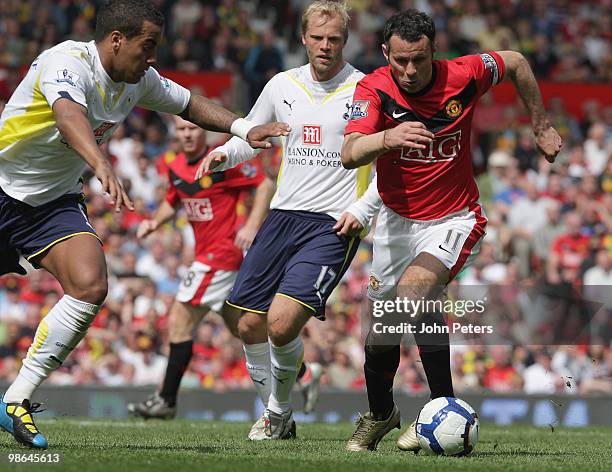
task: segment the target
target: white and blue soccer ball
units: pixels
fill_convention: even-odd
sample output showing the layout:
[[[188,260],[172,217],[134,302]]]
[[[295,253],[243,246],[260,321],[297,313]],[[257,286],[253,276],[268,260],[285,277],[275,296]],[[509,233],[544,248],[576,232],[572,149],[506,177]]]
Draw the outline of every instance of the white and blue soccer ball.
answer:
[[[430,454],[453,456],[460,456],[470,454],[478,442],[479,424],[478,417],[474,409],[466,402],[460,399],[452,397],[439,397],[427,403],[419,413],[416,424],[416,431],[418,440],[423,451]]]

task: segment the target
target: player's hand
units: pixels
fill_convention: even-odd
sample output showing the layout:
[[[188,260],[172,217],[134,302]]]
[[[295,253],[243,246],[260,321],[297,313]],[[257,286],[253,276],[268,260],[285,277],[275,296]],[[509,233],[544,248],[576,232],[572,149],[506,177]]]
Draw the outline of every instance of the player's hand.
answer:
[[[258,231],[258,229],[246,225],[241,228],[237,232],[234,244],[243,251],[248,250],[251,246],[256,235]]]
[[[96,176],[101,183],[103,192],[104,192],[110,195],[110,201],[111,205],[114,205],[116,213],[120,211],[122,205],[130,210],[134,211],[134,205],[125,191],[121,183],[115,174],[109,161],[105,159],[101,159],[94,170]]]
[[[271,137],[287,136],[291,130],[290,126],[288,124],[280,122],[275,122],[253,127],[249,132],[247,136],[247,141],[252,148],[261,148],[266,149],[271,147],[272,145],[267,139]]]
[[[358,236],[364,228],[357,218],[349,212],[344,212],[333,228],[338,236],[352,236],[350,237]]]
[[[206,174],[212,171],[221,164],[227,161],[228,158],[226,154],[217,151],[213,151],[203,158],[201,163],[196,172],[195,178],[199,179]]]
[[[536,133],[535,143],[540,153],[545,157],[548,162],[553,163],[556,157],[560,151],[563,145],[563,140],[554,127],[551,126]]]
[[[424,149],[433,141],[434,134],[428,130],[424,124],[420,122],[403,122],[394,128],[384,131],[384,146],[386,150],[398,149],[403,148]]]
[[[138,226],[136,235],[138,239],[143,239],[158,228],[158,223],[154,220],[144,220]]]

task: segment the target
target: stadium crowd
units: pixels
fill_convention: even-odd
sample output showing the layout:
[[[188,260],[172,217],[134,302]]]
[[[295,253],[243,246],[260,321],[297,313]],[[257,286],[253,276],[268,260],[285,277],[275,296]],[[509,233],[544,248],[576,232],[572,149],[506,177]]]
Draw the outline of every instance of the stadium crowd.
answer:
[[[566,333],[584,329],[585,300],[609,298],[612,281],[612,109],[593,101],[585,104],[584,115],[576,118],[565,111],[562,96],[551,99],[548,108],[556,128],[564,135],[565,147],[554,166],[549,165],[538,154],[519,105],[499,105],[490,94],[482,99],[475,118],[474,163],[489,223],[479,259],[450,287],[450,295],[465,296],[468,287],[477,286],[497,302],[495,315],[496,337],[485,342],[454,344],[451,354],[456,391],[480,391],[542,393],[612,393],[612,350],[610,345],[612,304],[608,299],[590,322],[591,342]],[[139,110],[117,131],[106,148],[136,205],[135,212],[114,213],[100,194],[98,182],[90,174],[85,180],[89,218],[103,242],[110,273],[109,296],[84,341],[49,379],[50,384],[157,385],[165,373],[168,310],[192,257],[193,241],[185,215],[141,243],[135,237],[137,224],[153,212],[164,198],[165,184],[161,163],[179,151],[170,119]],[[350,36],[345,58],[366,73],[384,63],[378,44],[379,32],[387,17],[398,8],[414,7],[434,14],[438,31],[438,58],[447,58],[488,49],[517,49],[529,57],[537,77],[556,81],[611,82],[610,14],[607,2],[523,0],[500,2],[469,0],[465,2],[354,0]],[[167,18],[167,40],[159,54],[159,67],[187,71],[230,71],[250,87],[242,102],[232,107],[246,109],[272,74],[304,62],[299,44],[299,14],[305,1],[158,1]],[[325,323],[312,319],[304,335],[305,359],[326,365],[323,383],[333,389],[363,389],[362,316],[372,244],[366,237],[349,271],[330,299]],[[0,99],[8,99],[23,67],[28,65],[38,52],[64,39],[90,40],[96,1],[0,1],[0,71],[3,75]],[[27,277],[5,276],[0,279],[0,381],[13,381],[40,319],[61,296],[59,284],[45,271],[31,271]],[[181,387],[215,389],[252,388],[239,342],[231,337],[218,316],[210,316],[197,328],[193,360]],[[428,390],[416,347],[405,344],[395,387],[413,395]],[[271,177],[278,171],[279,149],[275,149],[260,156]],[[562,314],[552,305],[562,296],[574,302]],[[558,335],[554,343],[532,334],[553,332]],[[210,133],[209,144],[216,145],[227,137]],[[530,288],[542,286],[551,297]],[[248,197],[238,211],[247,212]]]

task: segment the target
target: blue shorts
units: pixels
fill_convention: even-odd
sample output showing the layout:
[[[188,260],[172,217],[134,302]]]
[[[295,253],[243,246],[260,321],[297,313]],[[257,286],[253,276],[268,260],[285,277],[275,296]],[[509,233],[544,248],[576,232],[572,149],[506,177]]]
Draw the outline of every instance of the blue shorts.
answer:
[[[37,207],[31,206],[9,196],[0,187],[0,274],[15,271],[15,255],[21,254],[37,268],[35,259],[55,244],[78,234],[90,234],[99,239],[94,229],[89,222],[83,196],[79,194],[69,194]]]
[[[244,260],[227,303],[242,310],[263,314],[267,312],[276,294],[292,299],[310,309],[317,318],[325,320],[325,307],[327,299],[346,271],[359,246],[359,237],[339,237],[333,229],[336,220],[325,214],[297,211],[273,210],[264,222]]]

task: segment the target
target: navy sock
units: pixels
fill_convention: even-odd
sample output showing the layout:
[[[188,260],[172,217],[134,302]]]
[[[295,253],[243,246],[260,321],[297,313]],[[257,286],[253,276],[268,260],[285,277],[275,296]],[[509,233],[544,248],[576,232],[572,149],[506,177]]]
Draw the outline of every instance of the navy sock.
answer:
[[[415,339],[418,345],[421,359],[429,385],[432,399],[444,396],[449,396],[454,397],[450,364],[450,357],[449,336],[447,332],[442,333],[428,334],[415,334]],[[440,326],[447,326],[441,313],[429,313],[423,315],[422,320],[428,324]]]
[[[393,393],[393,384],[395,375],[399,366],[400,356],[400,349],[399,345],[393,346],[387,346],[389,349],[384,350],[382,346],[371,347],[366,345],[364,370],[370,411],[375,420],[380,421],[388,418],[392,411],[394,406]]]

